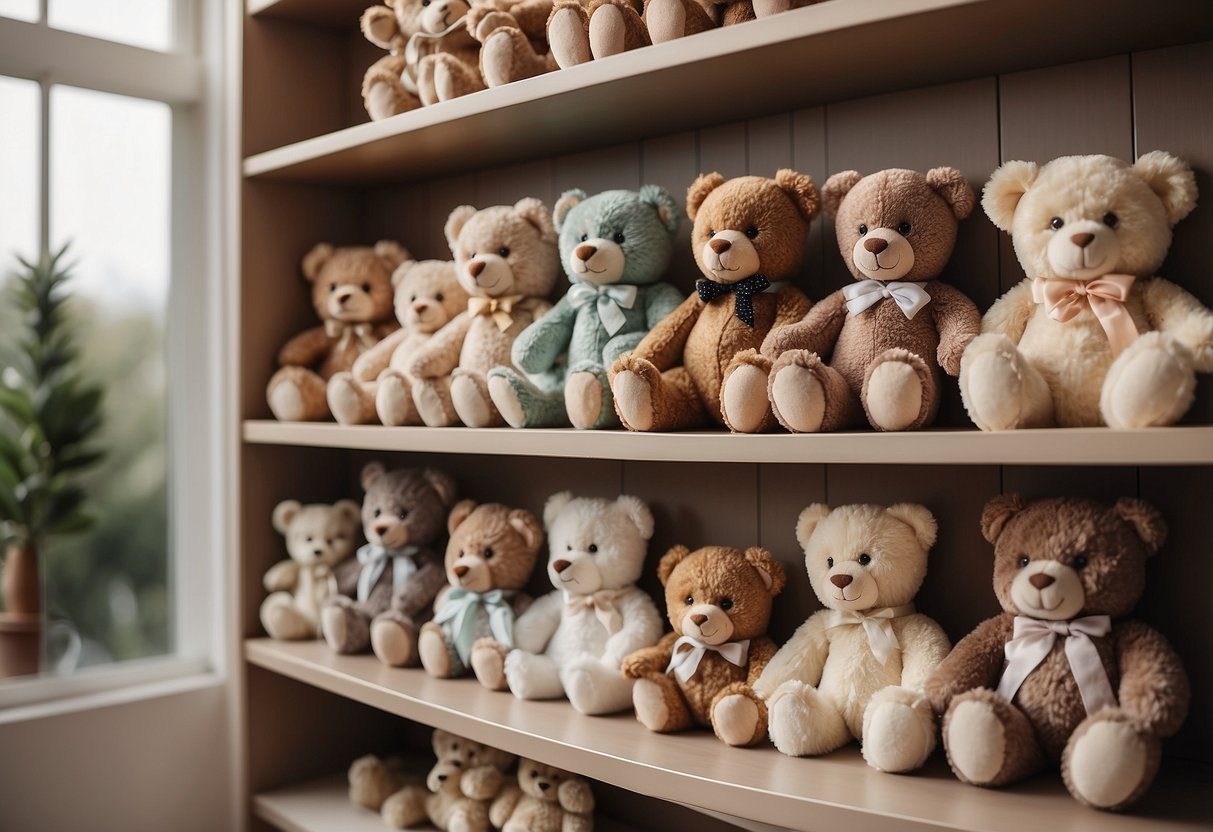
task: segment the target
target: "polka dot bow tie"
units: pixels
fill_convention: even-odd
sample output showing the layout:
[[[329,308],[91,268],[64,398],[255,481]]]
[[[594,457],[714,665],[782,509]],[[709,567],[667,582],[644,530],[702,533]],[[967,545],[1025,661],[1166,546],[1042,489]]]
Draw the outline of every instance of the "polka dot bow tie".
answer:
[[[766,290],[771,284],[765,276],[757,274],[731,284],[724,284],[705,279],[697,280],[696,287],[700,299],[707,303],[731,293],[736,295],[735,316],[752,328],[755,323],[752,296]]]

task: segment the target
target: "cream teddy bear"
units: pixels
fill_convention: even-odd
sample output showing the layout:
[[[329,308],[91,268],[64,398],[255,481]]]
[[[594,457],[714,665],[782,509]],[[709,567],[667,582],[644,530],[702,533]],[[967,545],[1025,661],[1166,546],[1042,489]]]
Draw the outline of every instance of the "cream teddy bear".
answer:
[[[490,806],[490,820],[494,828],[507,832],[592,832],[594,800],[589,784],[584,780],[563,770],[523,758],[519,763],[517,784],[508,784]]]
[[[994,173],[984,190],[983,207],[998,228],[1009,232],[1027,278],[1004,295],[984,316],[981,334],[968,347],[961,362],[960,387],[969,416],[983,430],[1104,424],[1123,429],[1176,423],[1192,404],[1196,372],[1213,372],[1213,314],[1183,288],[1155,275],[1170,247],[1173,227],[1196,206],[1196,182],[1186,162],[1156,150],[1132,164],[1102,155],[1060,157],[1042,167],[1023,161],[1007,162]]]
[[[549,498],[543,514],[549,540],[548,576],[557,590],[537,600],[515,623],[513,651],[488,638],[473,647],[472,667],[482,684],[492,689],[508,688],[520,699],[553,699],[565,694],[575,709],[585,714],[609,714],[631,706],[633,680],[623,677],[620,664],[634,651],[657,643],[663,627],[653,600],[634,583],[641,575],[654,520],[647,506],[636,497],[624,495],[614,500],[574,497],[566,491]]]
[[[925,507],[904,502],[887,508],[874,505],[848,505],[832,510],[822,503],[807,507],[798,518],[797,536],[805,553],[810,585],[825,608],[811,615],[769,662],[753,688],[767,702],[770,737],[778,749],[791,756],[819,755],[838,748],[855,738],[861,741],[864,758],[876,769],[897,772],[919,768],[936,746],[934,712],[920,688],[950,650],[948,638],[936,622],[914,610],[913,600],[925,576],[929,550],[936,538],[936,520]]]

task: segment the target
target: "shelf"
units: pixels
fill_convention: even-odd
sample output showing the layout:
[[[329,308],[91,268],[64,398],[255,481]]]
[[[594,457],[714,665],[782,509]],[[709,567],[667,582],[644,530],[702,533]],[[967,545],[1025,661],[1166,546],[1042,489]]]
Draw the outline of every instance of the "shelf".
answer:
[[[854,747],[815,759],[788,758],[769,747],[731,750],[706,731],[661,736],[646,730],[629,714],[606,717],[583,717],[563,701],[523,702],[508,694],[488,691],[471,679],[438,680],[419,670],[390,669],[371,656],[336,656],[321,642],[287,643],[258,638],[245,643],[249,663],[397,715],[545,762],[581,772],[625,789],[703,809],[796,829],[861,828],[868,832],[966,829],[975,832],[1021,832],[1047,818],[1049,828],[1078,832],[1135,832],[1148,817],[1151,830],[1213,830],[1206,798],[1210,766],[1170,761],[1136,814],[1107,814],[1083,808],[1066,794],[1057,774],[1044,775],[1007,790],[985,790],[966,786],[954,779],[938,755],[920,772],[911,776],[886,775],[868,767]]]
[[[267,18],[286,19],[317,24],[335,28],[345,28],[354,33],[359,29],[359,20],[364,10],[371,4],[370,0],[247,0],[247,11],[249,15]]]
[[[1137,0],[830,0],[813,6],[550,73],[254,155],[244,160],[244,176],[299,181],[381,184],[557,154],[832,101],[1201,40],[1213,36],[1213,19],[1206,0],[1142,3]],[[266,14],[288,12],[307,18],[324,0],[250,0]]]

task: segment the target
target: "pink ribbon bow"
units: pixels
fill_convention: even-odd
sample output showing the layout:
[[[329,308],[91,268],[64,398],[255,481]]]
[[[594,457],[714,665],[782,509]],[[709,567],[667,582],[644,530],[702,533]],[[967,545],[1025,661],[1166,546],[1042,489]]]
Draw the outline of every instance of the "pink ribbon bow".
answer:
[[[1005,654],[1008,662],[997,688],[997,693],[1010,703],[1026,678],[1049,654],[1059,636],[1065,638],[1065,652],[1088,716],[1105,707],[1116,705],[1116,699],[1096,647],[1091,638],[1104,636],[1111,630],[1110,616],[1096,615],[1064,621],[1050,621],[1018,616],[1014,619],[1013,637],[1005,646]]]
[[[1032,296],[1035,303],[1044,304],[1049,317],[1061,323],[1069,321],[1081,312],[1084,306],[1088,306],[1099,321],[1108,339],[1113,356],[1118,356],[1139,336],[1136,327],[1125,305],[1136,276],[1124,274],[1106,274],[1101,277],[1087,281],[1048,277],[1036,277],[1032,283]]]
[[[621,591],[603,590],[592,594],[582,595],[566,595],[566,610],[568,614],[574,614],[585,609],[592,609],[595,615],[610,636],[622,629],[622,619],[614,602],[622,593]]]

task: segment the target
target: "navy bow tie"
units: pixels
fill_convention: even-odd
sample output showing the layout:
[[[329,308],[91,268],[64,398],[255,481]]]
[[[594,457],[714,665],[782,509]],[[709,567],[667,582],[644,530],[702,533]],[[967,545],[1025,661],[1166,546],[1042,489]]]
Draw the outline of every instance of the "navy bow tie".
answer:
[[[735,315],[751,328],[755,324],[752,296],[764,291],[771,285],[767,278],[760,274],[756,274],[735,283],[724,284],[705,279],[698,280],[696,286],[699,297],[706,303],[731,293],[736,295]]]

